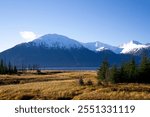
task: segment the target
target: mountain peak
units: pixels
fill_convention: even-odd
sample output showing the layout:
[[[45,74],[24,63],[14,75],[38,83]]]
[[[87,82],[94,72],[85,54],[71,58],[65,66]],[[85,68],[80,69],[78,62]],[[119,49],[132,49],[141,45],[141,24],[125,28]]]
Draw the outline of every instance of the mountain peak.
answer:
[[[121,48],[123,48],[127,45],[143,45],[139,42],[134,40],[130,40],[130,41],[119,46]]]
[[[115,53],[120,53],[121,49],[117,47],[113,46],[103,43],[99,42],[100,41],[97,41],[93,42],[83,43],[83,46],[89,49],[89,50],[96,51],[110,50],[114,52]]]
[[[37,39],[41,39],[40,38],[42,39],[47,38],[69,38],[63,35],[60,35],[55,33],[53,34],[46,34],[42,36],[39,38]]]
[[[131,53],[132,51],[132,53],[137,51],[142,48],[146,48],[148,46],[140,43],[140,42],[133,40],[132,40],[127,43],[122,44],[122,45],[119,47],[123,49],[121,53],[125,53],[123,54],[127,53]]]
[[[52,47],[67,48],[67,49],[72,48],[79,48],[83,46],[78,42],[75,40],[69,38],[65,36],[56,34],[47,34],[43,36],[42,36],[39,38],[32,41],[32,43],[35,43],[33,44],[37,46],[41,46],[50,47],[48,48]]]

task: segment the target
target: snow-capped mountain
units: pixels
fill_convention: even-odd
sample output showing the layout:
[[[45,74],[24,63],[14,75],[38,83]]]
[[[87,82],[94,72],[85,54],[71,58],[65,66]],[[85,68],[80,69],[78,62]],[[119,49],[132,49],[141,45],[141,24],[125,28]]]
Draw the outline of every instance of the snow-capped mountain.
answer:
[[[82,43],[84,47],[85,47],[93,51],[97,51],[110,50],[114,52],[115,53],[120,53],[122,49],[118,47],[113,46],[99,42],[100,41],[95,41],[97,42]]]
[[[41,37],[34,40],[26,44],[28,46],[33,45],[39,47],[56,48],[70,49],[73,48],[83,48],[83,47],[93,51],[100,52],[100,51],[109,50],[117,54],[134,54],[134,55],[142,52],[142,48],[143,49],[150,47],[150,45],[149,43],[145,44],[143,44],[137,41],[132,40],[127,43],[125,43],[119,46],[119,47],[106,44],[98,41],[94,42],[90,42],[86,43],[79,42],[73,39],[68,38],[68,37],[56,34],[46,34],[48,35],[41,36]]]
[[[78,41],[68,38],[68,37],[56,34],[49,34],[45,35],[39,38],[34,40],[31,42],[29,42],[36,46],[43,46],[49,48],[59,48],[57,47],[61,48],[65,48],[67,49],[74,48],[79,48],[83,47]]]
[[[9,61],[19,67],[23,66],[21,65],[27,65],[25,66],[32,65],[37,65],[41,67],[75,67],[73,66],[80,67],[88,67],[92,66],[93,67],[98,66],[101,60],[104,60],[102,59],[101,59],[101,55],[94,52],[82,46],[83,45],[79,42],[64,36],[55,34],[49,34],[41,37],[30,42],[26,43],[19,44],[11,48],[0,53],[0,59],[5,59],[6,62],[10,62]],[[104,54],[102,57],[105,57]]]
[[[100,51],[109,50],[117,54],[127,54],[140,55],[144,52],[146,52],[144,51],[148,52],[150,48],[150,43],[144,44],[141,43],[137,41],[132,40],[127,43],[125,43],[117,47],[118,46],[114,46],[102,43],[98,41],[95,42],[83,43],[82,44],[84,47],[90,49],[88,50],[96,51]]]
[[[30,42],[26,43],[24,43],[16,45],[17,46],[23,46],[21,45],[28,47],[41,47],[50,49],[53,48],[58,49],[56,48],[63,49],[87,49],[91,51],[98,52],[106,51],[106,50],[114,52],[116,54],[130,54],[139,55],[144,51],[149,51],[150,49],[150,43],[144,44],[138,42],[133,40],[127,43],[125,43],[117,47],[118,46],[114,46],[97,41],[95,42],[89,42],[87,43],[79,42],[73,39],[71,39],[65,36],[56,34],[49,34],[42,36]],[[142,50],[145,49],[147,50]]]
[[[0,59],[4,59],[6,62],[10,62],[20,67],[23,65],[38,65],[42,67],[75,67],[73,66],[80,67],[98,67],[101,62],[105,59],[109,59],[107,60],[112,64],[120,64],[123,62],[130,60],[131,56],[132,55],[124,54],[118,54],[121,52],[130,52],[129,50],[137,49],[146,47],[150,44],[145,45],[134,41],[126,44],[123,44],[120,48],[99,42],[81,43],[75,40],[69,38],[65,36],[54,34],[46,34],[48,35],[41,36],[41,37],[30,42],[26,43],[19,44],[11,48],[0,53]],[[146,51],[146,52],[150,53],[150,47],[148,50],[143,50]],[[137,61],[140,58],[136,58]],[[143,51],[142,49],[142,51],[139,52],[142,53]],[[95,51],[99,51],[100,52],[95,52]]]
[[[150,45],[148,44],[142,44],[136,41],[131,40],[130,42],[126,43],[125,43],[118,47],[122,48],[122,49],[121,53],[126,54],[133,54],[138,52],[139,50],[150,47]]]

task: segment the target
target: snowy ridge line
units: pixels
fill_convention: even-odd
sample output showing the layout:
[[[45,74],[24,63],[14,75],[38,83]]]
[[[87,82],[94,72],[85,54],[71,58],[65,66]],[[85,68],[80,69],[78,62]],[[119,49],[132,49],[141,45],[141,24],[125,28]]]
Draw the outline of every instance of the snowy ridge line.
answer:
[[[136,41],[131,40],[131,41],[120,46],[120,48],[124,49],[120,52],[124,54],[128,53],[132,53],[130,52],[134,53],[140,50],[141,49],[150,47],[150,46],[142,44]]]
[[[48,35],[41,36],[41,37],[34,40],[28,43],[30,45],[31,42],[34,46],[41,46],[51,48],[51,47],[58,48],[64,48],[68,49],[73,48],[80,48],[84,47],[90,50],[95,51],[97,52],[106,50],[110,50],[115,53],[118,54],[126,54],[135,53],[142,49],[149,48],[150,46],[150,44],[144,44],[140,43],[137,41],[132,40],[127,43],[125,43],[117,47],[118,46],[114,46],[99,42],[100,41],[92,42],[84,43],[76,41],[76,40],[68,38],[68,37],[56,34],[46,34]]]

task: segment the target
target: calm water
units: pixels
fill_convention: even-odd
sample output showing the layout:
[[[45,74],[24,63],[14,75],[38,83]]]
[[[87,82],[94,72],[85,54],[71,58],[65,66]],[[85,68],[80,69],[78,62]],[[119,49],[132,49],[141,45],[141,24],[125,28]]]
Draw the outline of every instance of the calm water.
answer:
[[[99,68],[97,67],[47,67],[43,68],[39,68],[42,70],[97,70]]]

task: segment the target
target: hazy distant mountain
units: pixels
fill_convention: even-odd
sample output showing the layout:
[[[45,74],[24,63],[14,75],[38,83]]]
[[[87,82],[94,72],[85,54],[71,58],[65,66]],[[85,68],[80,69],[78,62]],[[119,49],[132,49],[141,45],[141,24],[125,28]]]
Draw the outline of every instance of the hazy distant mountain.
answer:
[[[100,41],[95,41],[97,42],[82,43],[84,47],[85,47],[93,51],[97,51],[110,50],[114,52],[115,53],[120,53],[122,49],[118,47],[113,46],[99,42]]]
[[[23,65],[37,65],[41,67],[98,67],[103,60],[106,59],[110,62],[111,66],[113,64],[121,64],[121,63],[129,60],[133,57],[132,55],[124,54],[115,54],[128,47],[128,44],[120,46],[122,47],[120,48],[112,46],[102,43],[98,42],[88,43],[81,43],[75,40],[69,38],[65,36],[54,34],[46,34],[48,35],[41,36],[41,37],[30,42],[26,43],[19,44],[14,47],[0,53],[0,58],[4,59],[7,62],[11,61],[10,62],[20,67]],[[139,61],[139,57],[135,57],[137,61]],[[140,43],[136,43],[138,46],[135,47],[139,47]],[[134,43],[131,44],[135,44],[135,42]]]
[[[96,42],[82,43],[82,45],[90,50],[95,51],[99,51],[110,50],[115,53],[117,54],[121,53],[119,54],[128,54],[139,55],[145,51],[146,51],[148,52],[150,45],[149,43],[145,44],[143,44],[137,41],[131,40],[130,42],[126,43],[123,44],[118,47],[113,46],[96,41],[98,42]]]

